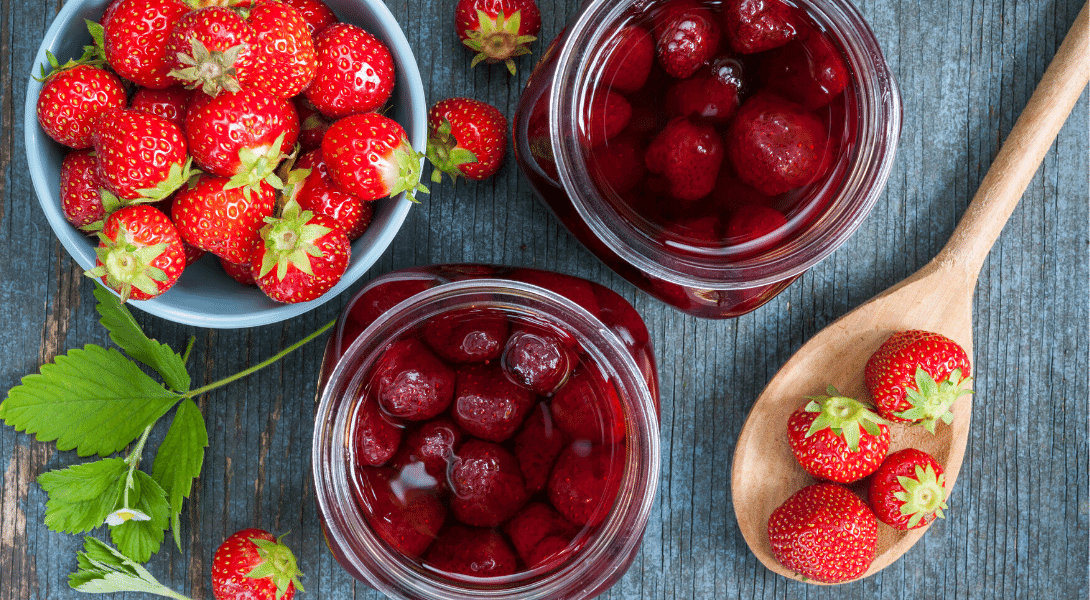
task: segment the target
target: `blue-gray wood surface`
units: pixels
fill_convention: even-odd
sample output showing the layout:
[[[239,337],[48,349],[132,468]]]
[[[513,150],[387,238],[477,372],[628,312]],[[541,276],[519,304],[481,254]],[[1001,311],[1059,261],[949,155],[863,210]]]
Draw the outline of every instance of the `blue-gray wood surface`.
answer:
[[[904,127],[893,175],[876,208],[851,240],[765,307],[736,320],[708,321],[685,316],[637,292],[578,245],[536,200],[510,157],[498,176],[482,184],[437,185],[410,214],[403,229],[368,278],[402,267],[440,262],[482,261],[553,269],[599,281],[623,293],[644,316],[652,333],[661,373],[663,464],[660,491],[638,559],[608,599],[736,598],[1088,598],[1088,339],[1088,106],[1085,92],[984,266],[975,295],[974,323],[976,392],[969,448],[948,512],[907,555],[872,579],[824,589],[789,581],[767,571],[748,551],[734,519],[729,478],[733,447],[748,408],[767,380],[800,345],[828,323],[925,264],[944,244],[1081,6],[1081,0],[864,0],[859,2],[904,90]],[[163,583],[194,598],[211,599],[209,571],[214,548],[231,532],[249,525],[292,534],[310,598],[379,598],[341,570],[321,541],[309,468],[314,389],[322,344],[314,344],[250,378],[199,399],[212,437],[201,477],[183,513],[183,551],[168,543],[149,568]],[[0,394],[61,352],[108,340],[96,317],[91,285],[52,234],[30,186],[23,140],[25,81],[41,37],[62,3],[58,0],[0,0],[0,327]],[[41,472],[75,463],[78,457],[0,426],[0,599],[56,599],[81,597],[67,586],[81,538],[49,531],[43,524],[45,496],[34,480]],[[458,94],[486,100],[511,115],[535,58],[524,57],[514,78],[499,66],[469,69],[470,56],[453,34],[453,0],[397,0],[389,4],[415,49],[429,103]],[[191,335],[197,339],[190,362],[196,384],[218,380],[266,357],[336,317],[348,294],[290,322],[252,329],[215,331],[177,325],[137,311],[134,315],[151,336],[181,349]],[[552,39],[574,12],[579,0],[542,0],[543,39]]]

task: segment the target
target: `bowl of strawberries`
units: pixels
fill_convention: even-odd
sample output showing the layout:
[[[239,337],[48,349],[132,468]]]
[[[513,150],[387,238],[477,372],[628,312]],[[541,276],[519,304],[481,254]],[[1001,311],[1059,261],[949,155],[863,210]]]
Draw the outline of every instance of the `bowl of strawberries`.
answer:
[[[423,87],[412,50],[391,12],[378,0],[236,0],[224,3],[183,0],[72,0],[66,3],[44,36],[27,90],[25,141],[32,182],[49,224],[73,259],[93,277],[142,310],[178,323],[217,328],[249,327],[277,322],[310,310],[348,288],[374,264],[399,230],[418,192],[427,127]]]

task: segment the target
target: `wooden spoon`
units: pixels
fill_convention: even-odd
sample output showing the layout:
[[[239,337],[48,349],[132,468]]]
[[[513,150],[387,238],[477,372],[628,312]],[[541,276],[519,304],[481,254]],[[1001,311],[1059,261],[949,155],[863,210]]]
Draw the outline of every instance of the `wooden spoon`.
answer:
[[[985,259],[1090,78],[1090,61],[1087,54],[1088,11],[1085,4],[947,244],[934,259],[913,275],[835,321],[802,346],[771,380],[754,404],[740,434],[735,450],[731,485],[737,521],[748,546],[767,568],[786,577],[803,580],[802,576],[783,567],[772,554],[766,527],[771,513],[796,491],[815,482],[795,460],[786,439],[788,415],[805,403],[804,396],[822,394],[830,383],[846,396],[870,399],[862,380],[865,361],[892,332],[915,328],[942,333],[960,343],[972,357],[972,300],[977,277]],[[947,490],[951,492],[961,466],[969,434],[972,395],[963,396],[953,405],[954,420],[950,426],[940,423],[934,436],[921,427],[891,426],[892,450],[913,446],[932,454],[945,469]],[[926,527],[903,533],[880,523],[876,558],[862,577],[870,576],[897,560],[925,533]],[[951,510],[957,510],[957,496],[950,501]]]

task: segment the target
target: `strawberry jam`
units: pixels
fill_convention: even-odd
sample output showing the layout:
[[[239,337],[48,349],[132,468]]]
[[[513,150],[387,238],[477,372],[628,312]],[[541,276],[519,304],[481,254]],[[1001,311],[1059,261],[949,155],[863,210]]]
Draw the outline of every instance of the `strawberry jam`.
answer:
[[[405,570],[421,585],[486,585],[511,590],[513,595],[573,586],[573,597],[592,597],[616,582],[636,553],[657,479],[657,377],[647,330],[637,312],[615,292],[581,279],[543,271],[475,265],[450,265],[401,270],[373,281],[352,299],[327,347],[318,420],[335,403],[337,416],[332,427],[316,430],[316,438],[344,478],[331,485],[325,465],[316,469],[324,525],[335,555],[356,576],[397,598],[400,588],[389,571]],[[357,555],[352,531],[363,532],[370,549]],[[613,547],[625,548],[611,558],[579,559]],[[577,577],[561,566],[579,564]],[[325,436],[336,430],[338,443]]]
[[[549,48],[527,84],[514,121],[516,158],[534,188],[563,224],[600,259],[640,288],[680,310],[702,317],[734,317],[760,307],[848,238],[874,204],[888,176],[900,127],[900,102],[897,89],[868,26],[846,0],[713,0],[605,0],[587,6]]]

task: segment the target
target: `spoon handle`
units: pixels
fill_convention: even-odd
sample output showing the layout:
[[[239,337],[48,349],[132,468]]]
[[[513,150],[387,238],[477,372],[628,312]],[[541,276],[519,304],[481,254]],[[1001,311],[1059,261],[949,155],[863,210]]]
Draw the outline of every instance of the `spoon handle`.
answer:
[[[986,258],[1073,107],[1090,79],[1090,55],[1088,51],[1088,5],[1084,4],[1075,21],[984,178],[977,192],[947,244],[934,260],[937,265],[946,267],[959,266],[971,280],[975,280]]]

